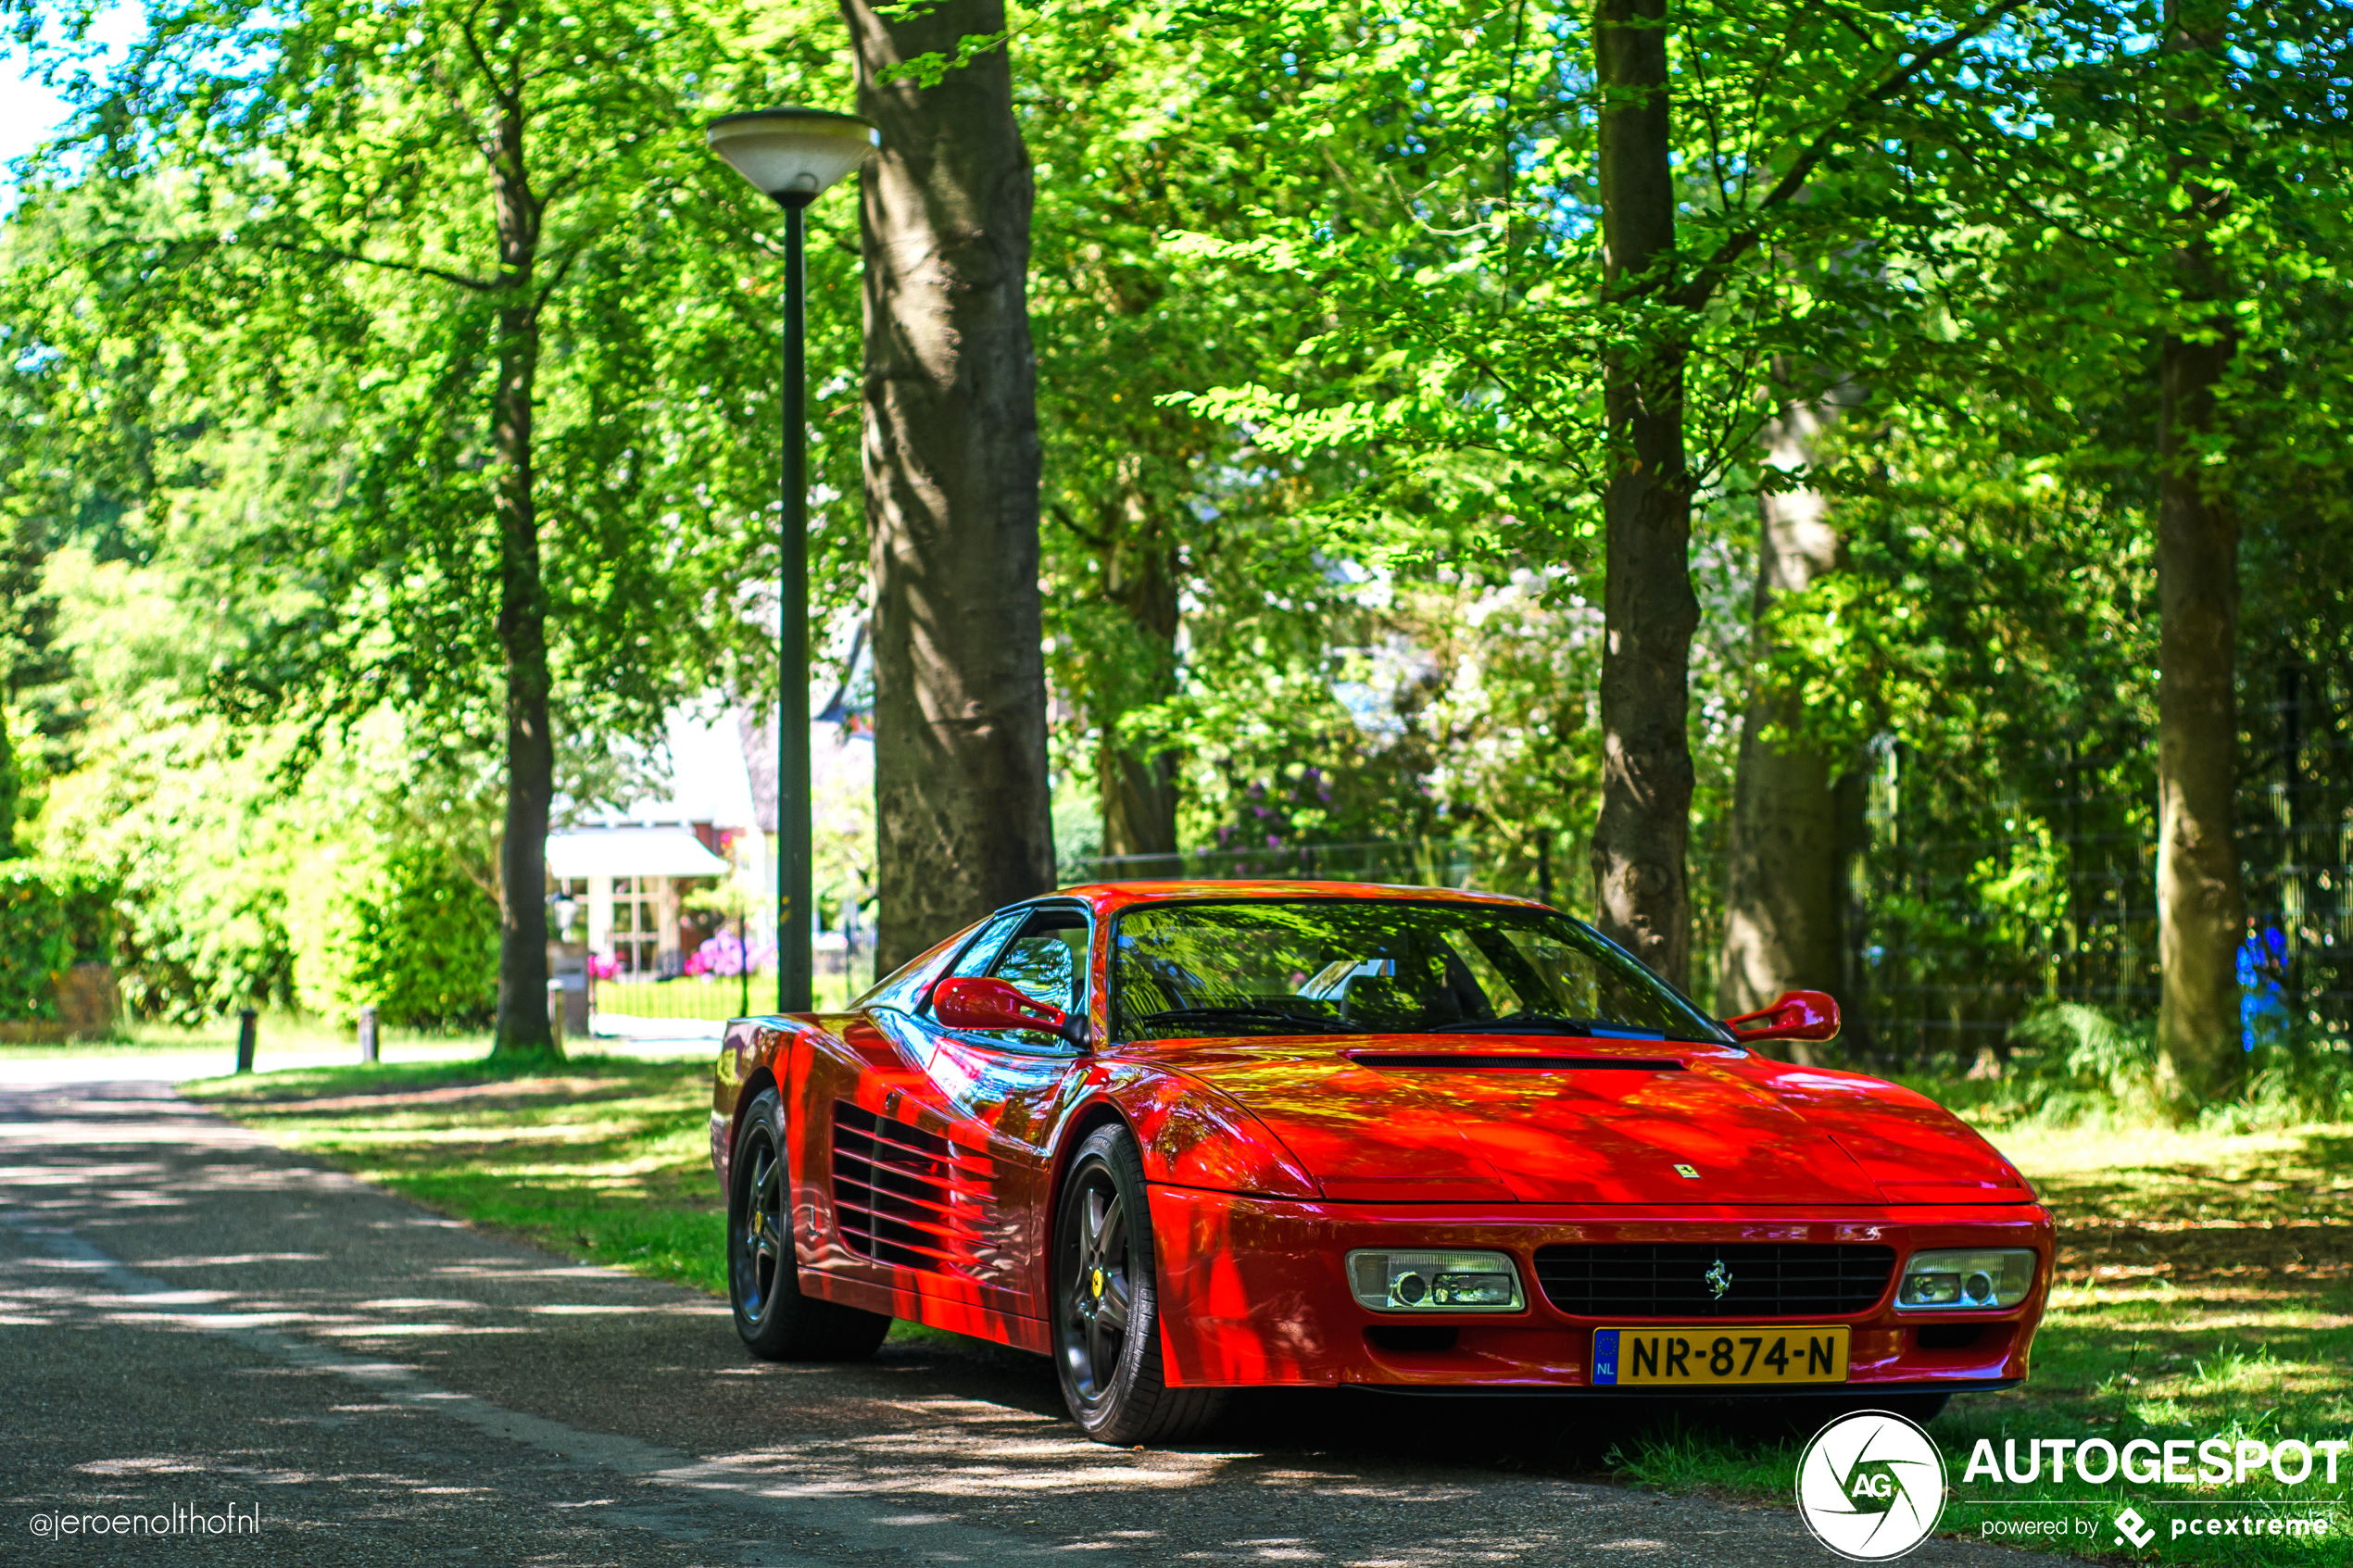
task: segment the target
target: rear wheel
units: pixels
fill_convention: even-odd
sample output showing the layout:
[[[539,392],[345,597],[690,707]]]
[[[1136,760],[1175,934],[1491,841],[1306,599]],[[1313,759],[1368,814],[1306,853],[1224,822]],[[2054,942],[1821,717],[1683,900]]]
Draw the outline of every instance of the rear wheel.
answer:
[[[793,1242],[781,1101],[771,1089],[757,1098],[747,1113],[732,1161],[728,1230],[728,1278],[735,1322],[740,1336],[757,1358],[778,1361],[852,1361],[869,1358],[891,1326],[891,1318],[803,1295],[799,1288],[797,1260]]]
[[[1097,1441],[1121,1446],[1184,1440],[1209,1426],[1224,1403],[1224,1390],[1170,1388],[1165,1382],[1160,1341],[1154,1251],[1140,1159],[1132,1135],[1122,1125],[1099,1128],[1081,1144],[1062,1193],[1055,1233],[1054,1327],[1057,1367],[1065,1402],[1081,1427]]]

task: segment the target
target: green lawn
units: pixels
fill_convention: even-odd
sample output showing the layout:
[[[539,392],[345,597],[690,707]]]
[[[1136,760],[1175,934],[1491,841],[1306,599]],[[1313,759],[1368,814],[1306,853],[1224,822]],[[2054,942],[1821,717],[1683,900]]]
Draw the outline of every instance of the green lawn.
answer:
[[[2245,1135],[2154,1131],[2009,1131],[1995,1135],[2040,1187],[2062,1224],[2058,1280],[2025,1389],[1957,1400],[1931,1428],[1946,1453],[1957,1492],[1944,1527],[1974,1537],[1992,1517],[2097,1517],[2101,1532],[2091,1546],[2118,1559],[2309,1564],[2353,1560],[2343,1539],[2353,1527],[2353,1453],[2334,1487],[2313,1482],[2290,1493],[2267,1477],[2204,1491],[2124,1485],[2007,1487],[1961,1479],[1976,1439],[2105,1436],[2120,1448],[2133,1437],[2353,1437],[2353,1124]],[[551,1071],[497,1072],[482,1061],[387,1064],[208,1080],[185,1090],[296,1148],[432,1207],[575,1257],[720,1292],[723,1211],[707,1160],[708,1066],[610,1057],[575,1060]],[[1797,1441],[1700,1426],[1655,1430],[1610,1453],[1610,1468],[1635,1484],[1783,1501],[1790,1496]],[[2164,1531],[2176,1512],[2158,1505],[2200,1497],[2277,1499],[2334,1508],[2333,1538],[2319,1546],[2267,1537],[2161,1539],[2145,1553],[2116,1550],[2108,1523],[2129,1501]],[[2070,1499],[2075,1508],[1988,1506],[2032,1498]]]

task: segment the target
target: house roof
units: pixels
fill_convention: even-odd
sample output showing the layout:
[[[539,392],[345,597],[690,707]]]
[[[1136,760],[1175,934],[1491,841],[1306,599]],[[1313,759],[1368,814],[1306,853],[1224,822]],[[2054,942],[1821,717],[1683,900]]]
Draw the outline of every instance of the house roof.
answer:
[[[594,827],[551,834],[546,842],[548,874],[564,879],[606,876],[716,877],[728,873],[728,862],[708,850],[688,829],[677,827]]]

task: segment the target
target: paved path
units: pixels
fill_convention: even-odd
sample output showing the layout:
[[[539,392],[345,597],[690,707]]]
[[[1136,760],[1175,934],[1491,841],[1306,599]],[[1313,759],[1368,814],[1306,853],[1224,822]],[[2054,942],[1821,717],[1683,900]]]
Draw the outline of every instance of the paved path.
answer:
[[[31,1051],[0,1048],[0,1086],[76,1084],[121,1080],[172,1085],[233,1073],[234,1042],[215,1047],[103,1047],[90,1050],[47,1047]],[[569,1054],[576,1058],[615,1055],[637,1060],[707,1060],[714,1054],[724,1026],[711,1023],[706,1034],[598,1035],[569,1041]],[[280,1045],[272,1042],[260,1052],[257,1070],[264,1073],[357,1065],[357,1048],[350,1046]],[[383,1060],[402,1063],[479,1060],[485,1047],[481,1044],[404,1040],[385,1047]]]
[[[1466,1563],[1819,1564],[1831,1562],[1785,1510],[1734,1507],[1554,1478],[1595,1434],[1592,1408],[1548,1401],[1412,1401],[1365,1395],[1289,1396],[1250,1406],[1215,1445],[1180,1451],[1111,1451],[1076,1437],[1044,1361],[950,1338],[892,1340],[871,1365],[767,1366],[745,1358],[722,1306],[704,1297],[496,1240],[297,1158],[146,1083],[0,1085],[0,1364],[7,1368],[0,1459],[0,1559],[27,1562],[657,1564],[1148,1563],[1302,1562],[1405,1568]],[[140,1541],[27,1538],[44,1511],[164,1514],[175,1505],[211,1515],[258,1509],[258,1535]],[[2053,1561],[1955,1542],[1931,1542],[1906,1562],[1983,1567]]]

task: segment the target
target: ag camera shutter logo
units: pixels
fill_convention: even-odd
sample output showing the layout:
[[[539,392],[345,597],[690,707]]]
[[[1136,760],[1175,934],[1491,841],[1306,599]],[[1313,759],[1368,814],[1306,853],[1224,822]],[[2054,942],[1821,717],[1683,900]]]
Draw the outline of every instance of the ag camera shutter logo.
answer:
[[[1846,1414],[1826,1424],[1807,1444],[1797,1465],[1796,1499],[1803,1523],[1826,1549],[1853,1562],[1882,1562],[1907,1553],[1932,1532],[1944,1506],[1947,1488],[1943,1458],[1934,1442],[1918,1424],[1887,1411],[1867,1411]]]

